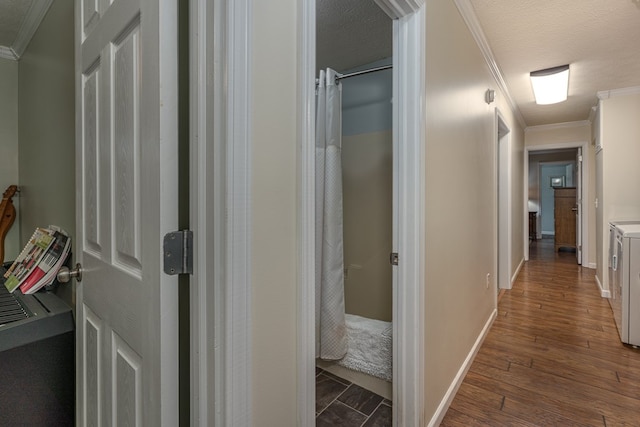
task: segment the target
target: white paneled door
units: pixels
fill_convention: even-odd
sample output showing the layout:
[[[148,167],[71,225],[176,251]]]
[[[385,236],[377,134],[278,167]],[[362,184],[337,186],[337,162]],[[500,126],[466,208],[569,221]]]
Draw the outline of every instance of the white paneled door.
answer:
[[[76,304],[77,342],[77,425],[86,426],[178,426],[177,277],[162,273],[162,235],[177,228],[177,178],[178,173],[177,100],[177,0],[76,0],[76,107],[77,111],[76,156],[77,201],[75,254],[83,269],[82,281],[77,284]]]

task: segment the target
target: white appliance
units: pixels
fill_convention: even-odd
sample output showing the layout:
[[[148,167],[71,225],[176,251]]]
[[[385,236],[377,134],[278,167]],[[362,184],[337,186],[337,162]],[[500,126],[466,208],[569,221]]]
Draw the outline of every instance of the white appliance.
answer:
[[[616,226],[623,225],[640,224],[640,220],[617,220],[609,222],[609,239],[608,274],[608,280],[610,293],[609,303],[614,313],[618,305],[616,301],[619,297],[616,287],[614,286],[615,278],[615,273],[613,266],[614,255],[616,254]]]
[[[636,346],[640,346],[640,224],[616,224],[615,229],[615,241],[614,250],[611,260],[613,273],[612,277],[613,281],[610,285],[612,292],[611,304],[616,324],[622,342]]]

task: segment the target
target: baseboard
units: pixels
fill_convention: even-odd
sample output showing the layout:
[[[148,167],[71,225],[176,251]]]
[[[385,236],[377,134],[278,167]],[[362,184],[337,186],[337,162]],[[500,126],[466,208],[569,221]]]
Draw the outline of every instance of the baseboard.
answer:
[[[611,298],[611,295],[610,290],[605,290],[597,275],[595,277],[596,283],[600,291],[601,297],[606,298]]]
[[[587,267],[591,269],[596,269],[597,267],[596,263],[588,263],[588,266]]]
[[[430,427],[435,427],[440,425],[460,386],[484,340],[492,324],[497,316],[497,309],[494,309],[477,339],[446,393],[430,421],[428,425]]]
[[[523,266],[525,261],[524,258],[522,258],[516,270],[511,278],[510,288],[512,288],[517,278],[520,271]]]

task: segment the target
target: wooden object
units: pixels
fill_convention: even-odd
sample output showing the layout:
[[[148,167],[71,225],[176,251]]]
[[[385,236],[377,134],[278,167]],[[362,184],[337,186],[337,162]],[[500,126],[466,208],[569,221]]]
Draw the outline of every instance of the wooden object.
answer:
[[[3,194],[3,198],[0,204],[0,264],[4,262],[4,244],[6,236],[15,219],[16,211],[12,201],[12,197],[17,192],[17,185],[10,185]]]
[[[555,234],[555,249],[556,253],[562,247],[576,249],[576,187],[566,187],[564,188],[556,188],[554,198],[555,207],[554,212]]]
[[[537,212],[529,212],[529,239],[534,241],[537,240]]]
[[[621,343],[607,299],[602,297],[594,283],[594,270],[576,265],[574,253],[554,253],[553,241],[543,239],[531,244],[529,261],[524,264],[511,290],[506,290],[498,304],[498,314],[442,422],[441,426],[468,426],[472,425],[495,426],[566,426],[573,425],[606,426],[638,425],[640,413],[640,359],[638,351]]]

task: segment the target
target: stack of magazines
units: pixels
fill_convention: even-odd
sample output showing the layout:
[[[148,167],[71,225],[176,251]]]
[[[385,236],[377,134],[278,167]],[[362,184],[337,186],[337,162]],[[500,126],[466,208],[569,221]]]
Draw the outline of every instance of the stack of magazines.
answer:
[[[30,294],[34,293],[43,287],[53,283],[59,270],[64,264],[69,254],[71,243],[71,239],[65,231],[54,225],[47,228],[37,228],[18,257],[4,275],[5,285],[9,292],[14,292],[18,287],[23,294]]]

